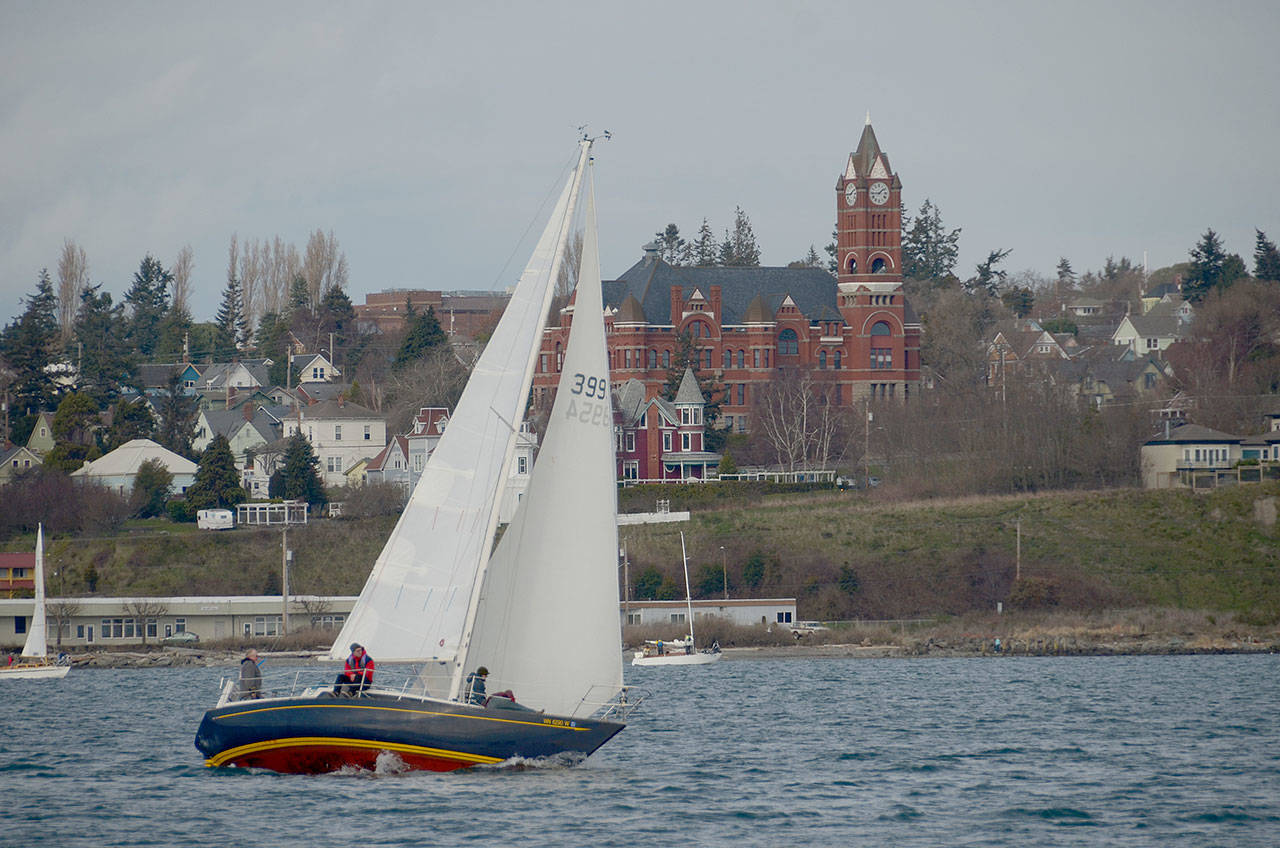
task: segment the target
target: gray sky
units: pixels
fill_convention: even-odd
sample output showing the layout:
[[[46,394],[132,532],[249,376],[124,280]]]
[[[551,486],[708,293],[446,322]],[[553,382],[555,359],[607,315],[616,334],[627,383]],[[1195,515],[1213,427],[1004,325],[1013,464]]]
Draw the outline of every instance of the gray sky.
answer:
[[[302,247],[314,229],[333,230],[349,262],[352,300],[385,288],[486,289],[510,285],[527,257],[513,253],[571,156],[579,123],[615,134],[597,153],[597,194],[605,278],[615,277],[640,257],[640,246],[670,221],[691,237],[705,215],[720,236],[740,204],[750,217],[766,264],[784,264],[828,243],[835,215],[834,184],[870,113],[881,145],[900,175],[908,214],[931,197],[949,228],[961,227],[961,277],[992,248],[1013,249],[1005,267],[1051,275],[1061,255],[1081,272],[1123,255],[1156,268],[1181,261],[1208,226],[1251,265],[1255,226],[1280,240],[1280,49],[1280,4],[1273,2],[989,2],[305,3],[81,3],[0,1],[0,319],[11,321],[45,265],[54,273],[64,239],[73,238],[87,253],[91,278],[119,299],[148,252],[169,266],[185,243],[195,252],[195,319],[211,320],[224,288],[228,241],[282,237]]]

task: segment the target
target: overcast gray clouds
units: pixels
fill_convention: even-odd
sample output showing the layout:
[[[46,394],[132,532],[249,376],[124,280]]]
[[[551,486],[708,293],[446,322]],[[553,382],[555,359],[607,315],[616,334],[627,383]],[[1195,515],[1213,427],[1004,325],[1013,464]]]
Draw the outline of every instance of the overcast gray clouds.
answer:
[[[612,130],[615,139],[598,150],[597,190],[605,277],[618,274],[639,258],[639,247],[670,220],[691,236],[705,215],[721,234],[739,204],[751,218],[766,264],[784,264],[829,241],[834,215],[834,183],[870,112],[880,142],[902,179],[908,213],[931,197],[949,227],[961,227],[961,275],[993,248],[1012,248],[1007,267],[1051,274],[1060,255],[1081,271],[1100,267],[1107,256],[1148,257],[1152,268],[1178,262],[1208,226],[1248,260],[1256,226],[1280,238],[1279,4],[1272,2],[1182,3],[407,3],[403,4],[39,3],[0,1],[0,320],[11,320],[43,267],[54,269],[65,237],[86,249],[91,278],[119,298],[147,252],[168,264],[188,242],[195,250],[195,318],[211,319],[224,284],[228,240],[282,237],[302,247],[314,229],[333,230],[349,261],[352,300],[387,287],[492,288],[508,285],[521,269],[508,259],[549,188],[571,156],[577,124]]]

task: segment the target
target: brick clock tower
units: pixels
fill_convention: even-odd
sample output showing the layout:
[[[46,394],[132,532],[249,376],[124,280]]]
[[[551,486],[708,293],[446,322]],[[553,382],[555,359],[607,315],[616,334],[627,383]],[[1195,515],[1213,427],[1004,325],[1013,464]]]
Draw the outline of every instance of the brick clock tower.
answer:
[[[836,182],[837,228],[837,298],[839,310],[846,323],[852,368],[872,398],[905,396],[919,369],[919,328],[908,314],[902,286],[901,232],[902,228],[901,182],[878,145],[869,115],[856,150],[850,154],[844,171]]]

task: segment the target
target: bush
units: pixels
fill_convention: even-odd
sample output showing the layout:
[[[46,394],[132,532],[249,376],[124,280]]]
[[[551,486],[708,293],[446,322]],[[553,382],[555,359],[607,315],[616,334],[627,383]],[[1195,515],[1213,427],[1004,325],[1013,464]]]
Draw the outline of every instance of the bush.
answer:
[[[1012,608],[1028,610],[1033,609],[1044,609],[1057,606],[1059,602],[1059,593],[1057,584],[1053,581],[1045,578],[1033,577],[1026,577],[1015,582],[1009,595],[1009,603]]]
[[[197,513],[195,506],[184,500],[172,500],[167,505],[167,511],[170,519],[177,523],[191,523],[196,521]]]

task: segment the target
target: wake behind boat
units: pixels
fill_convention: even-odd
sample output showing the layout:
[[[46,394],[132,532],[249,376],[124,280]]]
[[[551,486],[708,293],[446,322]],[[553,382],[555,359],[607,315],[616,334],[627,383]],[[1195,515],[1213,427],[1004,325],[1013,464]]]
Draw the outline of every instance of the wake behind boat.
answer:
[[[43,528],[40,524],[37,531],[36,554],[34,572],[34,584],[35,598],[32,615],[21,656],[12,666],[0,666],[0,680],[33,679],[59,679],[66,676],[70,668],[65,662],[53,663],[49,661],[47,647],[46,601],[44,582],[44,563]]]
[[[386,752],[412,768],[446,770],[518,757],[589,754],[618,732],[638,701],[623,686],[616,564],[617,538],[612,415],[593,195],[588,177],[592,139],[583,138],[576,165],[505,311],[476,365],[456,409],[329,656],[340,660],[348,643],[359,642],[380,662],[413,662],[423,667],[413,681],[397,689],[380,685],[351,698],[336,698],[328,686],[294,684],[252,699],[229,681],[216,708],[205,713],[195,741],[209,766],[256,766],[287,772],[324,772],[347,766],[370,767]],[[548,425],[526,494],[495,546],[498,512],[530,390],[541,335],[584,179],[588,186],[581,261],[571,329]],[[473,698],[463,674],[482,665],[490,669],[488,699]]]

